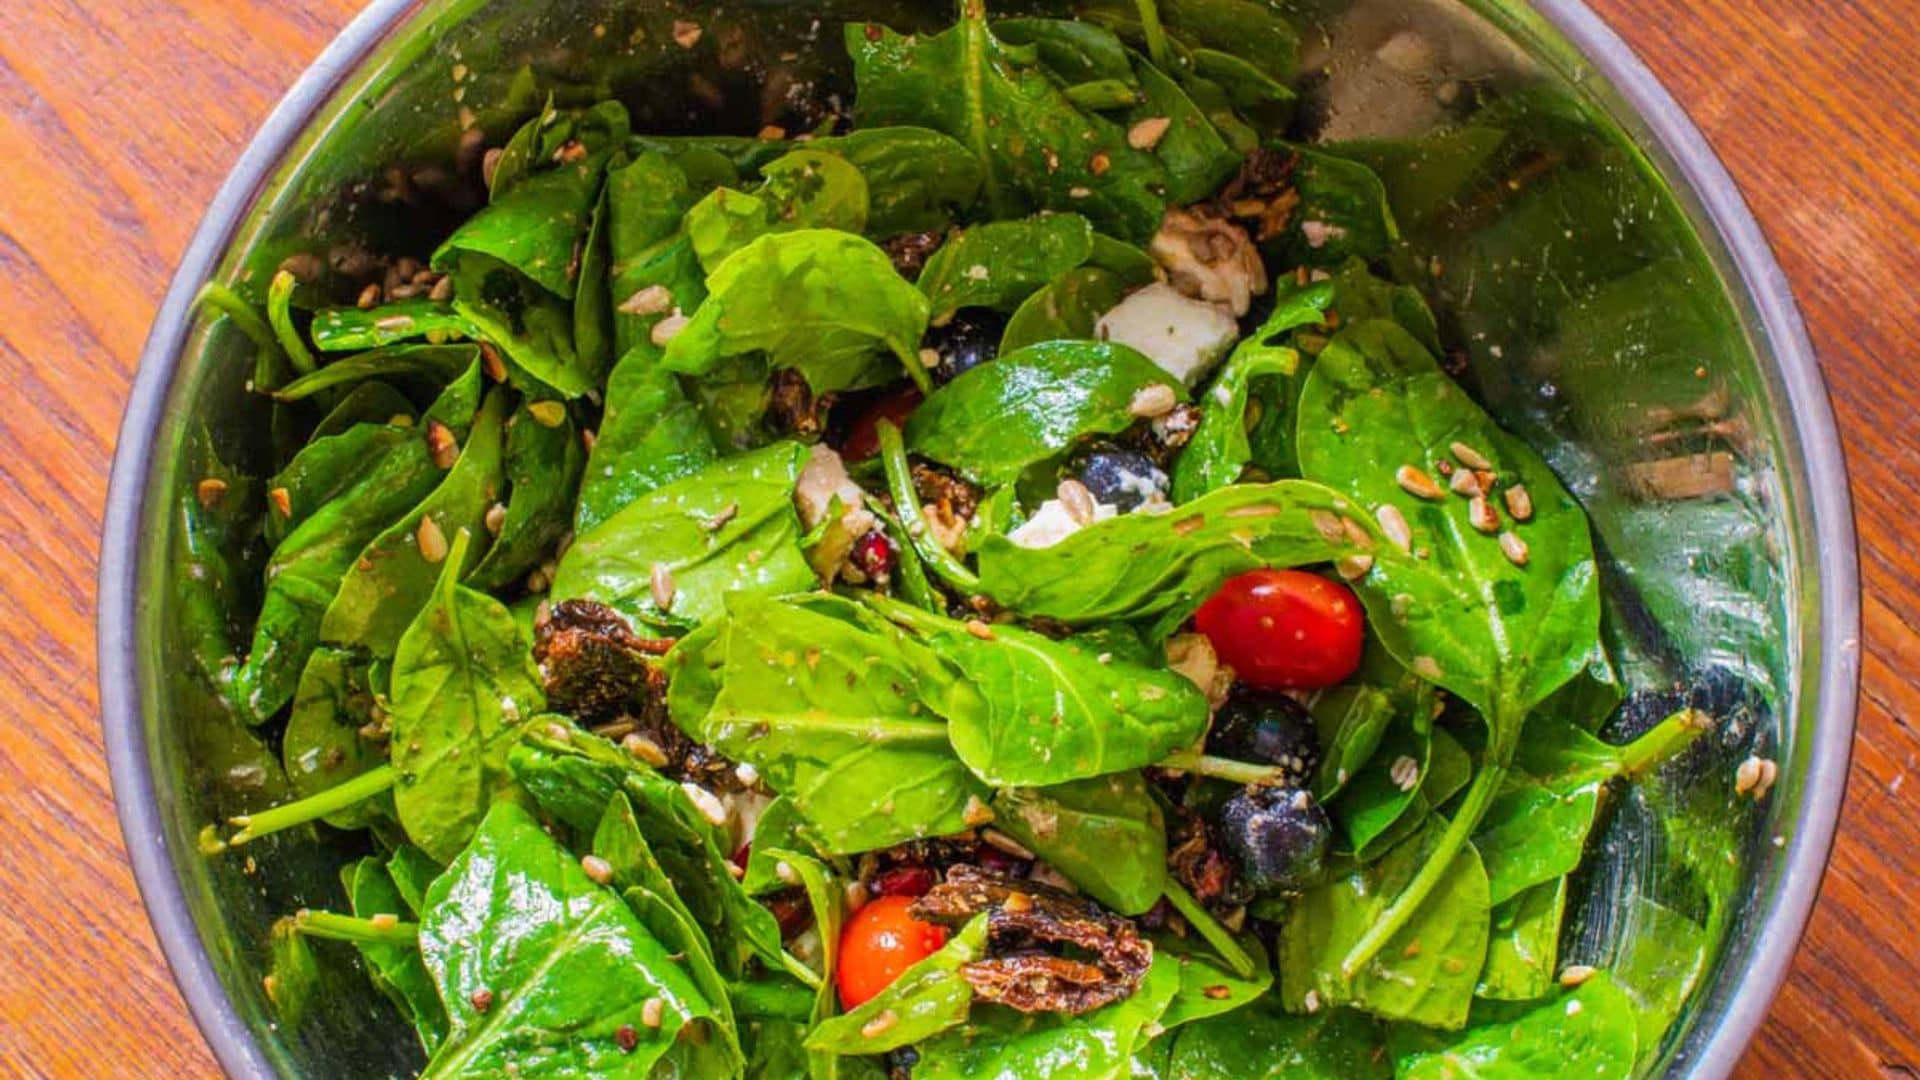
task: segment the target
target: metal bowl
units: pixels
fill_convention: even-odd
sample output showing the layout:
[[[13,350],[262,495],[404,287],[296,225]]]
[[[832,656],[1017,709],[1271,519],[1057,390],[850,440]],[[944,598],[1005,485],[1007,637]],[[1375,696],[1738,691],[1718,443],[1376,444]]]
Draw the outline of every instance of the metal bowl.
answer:
[[[1577,0],[1292,0],[1312,59],[1329,73],[1317,88],[1319,134],[1344,140],[1392,137],[1382,168],[1452,196],[1406,212],[1403,263],[1445,309],[1476,389],[1503,420],[1543,449],[1595,518],[1624,675],[1644,699],[1680,687],[1723,719],[1718,737],[1617,807],[1578,885],[1567,949],[1603,961],[1633,929],[1631,898],[1652,897],[1699,918],[1714,938],[1708,965],[1652,1070],[1696,1079],[1727,1076],[1768,1010],[1817,896],[1844,791],[1858,684],[1858,580],[1846,476],[1824,388],[1785,280],[1734,185],[1694,126],[1629,49]],[[417,1066],[413,1041],[364,982],[298,1023],[279,1023],[261,988],[271,919],[300,905],[337,902],[335,868],[354,851],[340,836],[275,838],[242,859],[201,856],[194,838],[204,825],[277,798],[278,766],[191,673],[195,629],[244,597],[209,597],[178,572],[183,503],[212,456],[244,465],[263,451],[262,412],[246,403],[247,347],[238,333],[195,316],[192,295],[207,280],[258,286],[287,258],[304,259],[323,290],[365,242],[404,234],[429,244],[447,216],[413,195],[472,166],[480,132],[496,143],[533,107],[521,71],[588,96],[619,92],[647,126],[755,128],[756,81],[670,43],[671,19],[703,15],[656,1],[375,0],[291,90],[236,166],[189,248],[147,343],[114,462],[100,582],[101,699],[114,784],[135,874],[185,998],[222,1065],[236,1077],[391,1075]],[[773,56],[843,17],[932,25],[945,6],[861,0],[764,0],[733,13],[727,39]],[[1450,176],[1466,103],[1498,90],[1525,155],[1472,177]],[[1780,779],[1764,803],[1734,799],[1730,775],[1750,752],[1777,759]],[[803,49],[804,76],[837,79],[829,50]],[[710,75],[707,116],[686,92],[692,74]]]

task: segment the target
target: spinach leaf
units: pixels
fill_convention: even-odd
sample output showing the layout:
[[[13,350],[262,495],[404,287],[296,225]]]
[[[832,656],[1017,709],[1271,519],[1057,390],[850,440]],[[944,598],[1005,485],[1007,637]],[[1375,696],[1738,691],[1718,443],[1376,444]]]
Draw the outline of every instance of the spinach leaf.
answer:
[[[720,461],[641,497],[575,540],[559,563],[552,590],[554,600],[588,598],[612,606],[640,624],[673,627],[689,626],[722,613],[724,595],[735,590],[771,596],[810,588],[817,581],[799,547],[800,525],[792,493],[807,451],[801,444],[785,442]],[[672,585],[665,606],[657,601],[653,583],[658,565]]]
[[[1255,959],[1253,975],[1243,976],[1194,939],[1168,934],[1155,935],[1154,942],[1155,958],[1168,958],[1176,963],[1180,977],[1180,987],[1157,1022],[1161,1029],[1167,1030],[1238,1010],[1267,995],[1273,983],[1273,972],[1257,935],[1247,933],[1238,938],[1239,947],[1244,954]]]
[[[461,530],[478,537],[491,537],[484,524],[488,509],[503,489],[502,461],[506,393],[496,388],[483,403],[458,458],[432,493],[363,548],[326,610],[320,626],[322,640],[359,645],[381,656],[389,655],[431,590],[440,564],[451,557],[447,544]],[[476,544],[464,551],[466,562],[450,564],[455,574],[463,577],[484,554]]]
[[[1236,482],[1254,455],[1248,435],[1248,405],[1254,380],[1264,378],[1293,380],[1300,367],[1300,354],[1276,340],[1300,326],[1318,324],[1332,298],[1332,289],[1323,284],[1286,294],[1258,330],[1238,344],[1222,367],[1206,397],[1200,423],[1174,465],[1172,499],[1180,504]]]
[[[1061,82],[1068,85],[1107,80],[1131,84],[1134,79],[1129,57],[1124,46],[1110,30],[1095,24],[1076,20],[1021,17],[994,20],[990,25],[993,33],[1005,44],[1033,47],[1037,52],[1039,61]]]
[[[447,1033],[446,1013],[416,943],[355,942],[375,985],[392,1000],[405,1018],[416,1027],[425,1050],[431,1054]],[[363,919],[412,913],[383,861],[371,855],[342,869],[353,914]]]
[[[360,383],[344,394],[314,427],[309,436],[311,442],[344,433],[359,424],[367,423],[411,427],[418,420],[417,411],[412,401],[398,389],[382,381],[371,380]]]
[[[760,812],[749,840],[750,844],[748,863],[742,882],[744,889],[752,896],[762,896],[788,888],[790,883],[782,879],[778,860],[767,853],[774,850],[814,851],[811,842],[803,835],[806,823],[792,802],[784,796],[777,795]],[[702,629],[699,633],[709,640],[718,635]]]
[[[1363,969],[1349,976],[1342,965],[1353,944],[1372,931],[1391,902],[1440,850],[1445,828],[1434,822],[1390,851],[1375,863],[1334,870],[1326,881],[1301,895],[1283,927],[1280,947],[1282,995],[1290,1011],[1308,1011],[1326,1005],[1352,1005],[1381,1017],[1452,1029],[1465,1025],[1474,987],[1486,957],[1490,910],[1486,875],[1471,844],[1444,853],[1448,863],[1436,889]]]
[[[425,895],[433,880],[445,869],[420,849],[410,844],[403,844],[396,848],[387,859],[385,866],[406,907],[406,914],[417,917],[423,908]]]
[[[1240,168],[1243,156],[1236,152],[1180,86],[1161,69],[1145,59],[1134,58],[1133,69],[1144,98],[1128,116],[1129,126],[1150,118],[1164,118],[1172,122],[1153,149],[1167,173],[1165,193],[1171,203],[1182,205],[1203,201],[1213,196]]]
[[[507,423],[504,464],[509,496],[491,546],[472,571],[468,584],[482,592],[503,589],[536,567],[568,529],[585,462],[585,451],[572,418],[559,401],[523,402]],[[481,520],[491,524],[493,511],[490,507]]]
[[[914,124],[943,132],[966,145],[980,163],[983,175],[982,194],[990,217],[1002,221],[1041,209],[1080,212],[1104,232],[1142,243],[1157,230],[1165,205],[1166,171],[1155,156],[1128,146],[1122,126],[1076,108],[1042,67],[1037,49],[1004,46],[988,27],[982,4],[963,8],[958,25],[934,35],[901,35],[876,24],[848,24],[845,37],[857,84],[856,116],[862,127]]]
[[[1337,266],[1352,258],[1373,259],[1386,255],[1400,238],[1381,180],[1367,166],[1318,150],[1292,146],[1297,159],[1293,179],[1300,201],[1283,236],[1270,242],[1282,265]]]
[[[513,787],[506,760],[521,727],[544,708],[542,681],[530,657],[530,648],[507,609],[491,597],[457,584],[458,570],[469,539],[464,532],[457,537],[434,592],[399,641],[393,668],[391,754],[398,778],[393,795],[398,816],[413,842],[436,859],[451,859],[468,840],[492,804]]]
[[[1633,1003],[1638,1035],[1638,1065],[1642,1070],[1660,1055],[1667,1032],[1706,973],[1711,941],[1706,929],[1696,922],[1645,897],[1636,897],[1627,906],[1608,975]]]
[[[267,584],[247,662],[231,670],[223,690],[236,714],[257,725],[278,711],[295,692],[296,681],[314,647],[320,642],[322,618],[363,548],[436,489],[446,473],[434,465],[425,430],[402,427],[377,444],[380,448],[333,496],[307,515],[275,546],[264,573]],[[480,376],[477,366],[446,390],[427,415],[444,424],[457,434],[467,428],[479,397]]]
[[[838,155],[857,168],[867,181],[869,203],[866,230],[870,236],[883,238],[908,233],[941,231],[972,206],[978,196],[982,180],[981,165],[965,146],[944,134],[925,128],[897,126],[854,130],[843,135],[811,139],[806,145],[811,149]]]
[[[1582,861],[1588,836],[1596,822],[1605,785],[1616,777],[1640,773],[1676,755],[1712,727],[1705,715],[1685,710],[1655,726],[1631,744],[1616,747],[1602,742],[1572,723],[1552,716],[1536,716],[1530,723],[1513,769],[1473,836],[1489,874],[1493,902],[1500,903],[1529,888],[1572,872]]]
[[[1442,1080],[1462,1076],[1507,1080],[1553,1074],[1623,1080],[1633,1075],[1637,1041],[1633,1002],[1603,973],[1589,979],[1576,990],[1540,1004],[1528,1006],[1489,1004],[1476,1008],[1472,1025],[1454,1035],[1403,1024],[1393,1026],[1388,1033],[1397,1077],[1409,1080]]]
[[[492,1075],[646,1077],[686,1025],[715,1016],[714,1006],[617,895],[593,882],[576,858],[548,836],[527,812],[509,801],[495,804],[467,847],[431,889],[420,931],[421,953],[448,1009],[451,1030],[422,1075],[430,1078]],[[642,1018],[649,1001],[659,1001],[660,1024],[650,1025]]]
[[[1019,220],[999,220],[971,226],[950,235],[928,259],[917,280],[917,287],[930,300],[932,323],[943,325],[960,308],[983,307],[1010,312],[1031,294],[1068,271],[1085,263],[1092,254],[1093,230],[1087,219],[1077,214],[1056,213]]]
[[[1536,453],[1500,428],[1444,373],[1419,341],[1392,323],[1370,320],[1344,331],[1329,343],[1310,372],[1300,401],[1299,448],[1304,473],[1371,507],[1392,506],[1410,526],[1409,550],[1389,542],[1378,547],[1371,573],[1356,584],[1373,630],[1408,669],[1454,693],[1482,712],[1490,732],[1485,762],[1437,850],[1435,863],[1409,882],[1407,891],[1355,945],[1342,966],[1351,977],[1414,915],[1499,794],[1528,713],[1581,670],[1598,641],[1599,601],[1592,543],[1585,515]],[[1465,466],[1484,456],[1504,489],[1522,485],[1531,505],[1524,523],[1496,521],[1506,538],[1497,540],[1474,526],[1475,509],[1499,517],[1492,497],[1474,501],[1442,493],[1437,500],[1417,497],[1401,486],[1410,468],[1430,475],[1463,456]]]
[[[952,754],[947,724],[926,711],[958,712],[948,699],[973,699],[928,650],[883,621],[871,626],[842,616],[844,602],[813,608],[735,595],[724,618],[684,640],[672,655],[669,708],[676,725],[733,759],[750,762],[807,822],[806,834],[829,853],[848,854],[888,847],[906,840],[962,832],[969,804],[985,801],[987,793]]]
[[[359,352],[390,347],[406,342],[438,336],[451,338],[479,336],[475,324],[449,304],[427,299],[398,301],[368,309],[349,307],[324,309],[316,313],[310,327],[310,334],[316,348],[324,352]],[[292,393],[297,385],[305,392],[323,379],[316,371],[282,387],[278,394]]]
[[[1072,638],[1060,642],[1008,624],[977,628],[874,595],[867,602],[920,637],[938,657],[954,667],[977,692],[968,698],[952,695],[945,713],[953,749],[972,772],[994,787],[1043,786],[1144,767],[1196,742],[1204,734],[1209,714],[1206,698],[1183,676],[1161,668],[1149,668],[1106,653],[1106,660]]]
[[[709,298],[667,345],[663,363],[668,369],[690,375],[707,375],[728,358],[764,350],[771,366],[797,369],[817,393],[885,382],[887,369],[875,364],[877,350],[889,352],[924,389],[931,385],[917,349],[928,320],[927,299],[897,275],[886,252],[858,236],[832,230],[806,229],[763,236],[726,258],[708,278]]]
[[[402,383],[421,381],[438,389],[451,382],[479,360],[479,349],[471,344],[437,345],[409,345],[377,348],[333,362],[291,381],[272,394],[278,401],[298,401],[369,378]],[[379,415],[380,420],[387,419],[391,412]]]
[[[1361,665],[1354,678],[1321,694],[1311,706],[1323,753],[1314,783],[1315,796],[1325,803],[1343,789],[1373,758],[1389,726],[1396,718],[1411,723],[1415,717],[1432,717],[1437,694],[1435,688],[1402,667],[1371,637],[1364,647]]]
[[[1161,898],[1166,871],[1166,832],[1162,813],[1138,772],[1122,772],[1040,788],[1007,788],[994,795],[991,805],[998,826],[1093,898],[1122,915],[1142,915]]]
[[[738,977],[749,955],[759,957],[769,968],[797,974],[806,970],[784,954],[777,919],[745,892],[731,872],[719,829],[700,812],[684,786],[656,773],[605,739],[561,727],[559,739],[535,726],[529,727],[508,758],[514,777],[544,809],[583,834],[595,830],[615,792],[627,794],[653,852],[712,945],[715,962],[724,975]]]
[[[777,865],[784,865],[799,879],[813,913],[815,931],[820,941],[819,981],[809,1019],[815,1024],[833,1017],[837,1006],[836,975],[840,938],[845,912],[846,889],[837,886],[825,865],[817,859],[789,849],[770,848]],[[840,1074],[840,1062],[833,1052],[807,1048],[809,1077],[836,1080]]]
[[[362,734],[362,729],[375,722],[377,706],[369,678],[369,658],[351,651],[322,647],[314,650],[302,673],[282,742],[282,757],[293,794],[300,799],[316,795],[386,763],[386,747]],[[391,799],[383,796],[347,807],[325,818],[330,825],[345,829],[363,828],[393,813]]]
[[[970,1080],[977,1077],[1046,1077],[1050,1080],[1112,1080],[1126,1076],[1134,1050],[1148,1042],[1147,1029],[1159,1019],[1180,987],[1176,960],[1158,956],[1133,995],[1083,1015],[1023,1014],[1003,1006],[984,1004],[972,1010],[965,1024],[948,1029],[916,1045],[921,1059],[915,1070],[916,1080]]]
[[[1098,319],[1120,302],[1126,291],[1126,284],[1115,273],[1093,266],[1084,266],[1066,272],[1028,297],[1014,312],[1003,331],[999,346],[999,355],[1006,355],[1043,342],[1063,340],[1093,340]]]
[[[1545,997],[1555,987],[1559,937],[1567,896],[1567,879],[1563,877],[1532,886],[1493,906],[1487,959],[1475,991],[1477,997],[1496,1000],[1531,1001]]]
[[[1302,566],[1370,553],[1375,530],[1346,497],[1319,485],[1295,480],[1261,485],[1235,485],[1202,497],[1171,513],[1122,515],[1090,524],[1056,544],[1038,549],[1021,547],[1000,536],[988,536],[979,547],[979,589],[1004,607],[1027,616],[1041,615],[1076,624],[1144,618],[1169,613],[1184,619],[1229,576],[1261,566]]]
[[[688,399],[676,376],[661,365],[664,347],[651,341],[652,328],[677,308],[684,313],[696,310],[706,297],[705,278],[679,220],[694,197],[680,168],[659,153],[649,153],[608,174],[608,212],[616,345],[621,354],[606,384],[605,407],[584,474],[574,521],[575,532],[582,535],[634,500],[713,461],[718,456],[700,409]]]
[[[974,991],[959,969],[979,958],[986,950],[987,916],[978,914],[938,950],[906,969],[883,991],[848,1012],[818,1022],[805,1040],[808,1049],[846,1055],[876,1054],[919,1042],[967,1020]],[[891,1025],[874,1025],[874,1021],[889,1012],[897,1019]],[[870,1035],[866,1032],[870,1024],[879,1029]]]
[[[1328,1007],[1306,1015],[1287,1014],[1276,997],[1269,996],[1233,1013],[1202,1020],[1184,1029],[1174,1043],[1166,1074],[1167,1080],[1390,1080],[1394,1071],[1382,1052],[1384,1037],[1373,1019],[1356,1010]]]
[[[1123,345],[1089,341],[1056,341],[1033,345],[971,369],[930,395],[909,420],[904,433],[910,451],[954,468],[972,480],[991,487],[1014,482],[1030,466],[1061,454],[1084,436],[1122,431],[1138,420],[1129,407],[1136,395],[1149,387],[1165,387],[1179,399],[1186,397],[1181,383],[1140,354]]]
[[[842,157],[809,147],[790,152],[764,166],[762,183],[752,194],[724,187],[709,193],[688,212],[684,228],[702,266],[711,274],[725,258],[764,234],[802,229],[834,229],[852,233],[864,232],[868,221],[869,187],[860,170]]]

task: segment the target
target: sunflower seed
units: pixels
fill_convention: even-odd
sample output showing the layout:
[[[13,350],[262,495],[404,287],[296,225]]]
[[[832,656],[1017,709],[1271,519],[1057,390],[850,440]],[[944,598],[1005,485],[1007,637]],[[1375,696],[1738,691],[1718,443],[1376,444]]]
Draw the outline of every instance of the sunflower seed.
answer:
[[[1163,116],[1145,118],[1133,124],[1127,131],[1127,142],[1133,149],[1145,151],[1153,149],[1164,136],[1170,127],[1172,118]]]
[[[1376,519],[1389,540],[1404,552],[1411,552],[1411,529],[1403,513],[1396,507],[1390,504],[1384,504],[1376,510]]]
[[[448,426],[437,420],[430,420],[428,426],[426,436],[431,459],[436,466],[442,470],[452,468],[459,455],[459,448],[456,437]]]
[[[438,564],[445,560],[449,552],[448,540],[439,524],[430,515],[423,517],[416,531],[416,542],[421,556],[430,564]]]
[[[669,762],[669,757],[656,741],[640,733],[630,733],[623,739],[621,745],[629,754],[655,768],[665,767]]]
[[[653,562],[650,572],[650,584],[651,596],[655,606],[663,612],[671,610],[676,594],[676,588],[670,565],[662,562]]]
[[[1069,478],[1061,481],[1057,488],[1057,497],[1071,518],[1079,525],[1091,524],[1095,519],[1097,508],[1091,492],[1083,483],[1076,479]]]
[[[1471,497],[1483,495],[1484,491],[1476,473],[1469,469],[1457,469],[1452,471],[1448,487],[1455,493],[1462,496]]]
[[[1130,415],[1143,418],[1157,418],[1170,414],[1179,402],[1173,387],[1163,383],[1155,383],[1141,388],[1133,394],[1129,404]]]
[[[1426,472],[1412,465],[1403,465],[1396,470],[1394,479],[1402,489],[1419,498],[1430,500],[1442,499],[1444,493]]]
[[[1483,493],[1471,497],[1469,509],[1469,519],[1472,527],[1482,533],[1490,535],[1500,530],[1500,520],[1497,512]]]
[[[1530,494],[1522,484],[1514,484],[1505,489],[1503,496],[1509,514],[1518,522],[1528,521],[1534,514]]]
[[[1528,563],[1529,553],[1528,544],[1512,532],[1502,532],[1499,537],[1499,542],[1502,552],[1510,562],[1517,566],[1524,566]]]
[[[613,880],[613,866],[605,859],[596,855],[588,854],[581,859],[581,866],[583,870],[591,880],[600,885],[607,885]]]
[[[530,403],[526,406],[528,413],[540,425],[549,429],[559,427],[566,419],[566,406],[558,401],[549,400]]]

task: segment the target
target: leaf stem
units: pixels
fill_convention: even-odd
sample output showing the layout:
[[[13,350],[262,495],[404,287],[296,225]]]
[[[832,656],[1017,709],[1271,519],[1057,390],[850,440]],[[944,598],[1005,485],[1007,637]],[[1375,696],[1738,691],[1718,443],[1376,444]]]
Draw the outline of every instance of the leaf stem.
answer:
[[[1253,977],[1257,965],[1222,924],[1190,893],[1170,876],[1165,884],[1164,895],[1170,904],[1215,950],[1237,976],[1243,979]]]
[[[1149,56],[1154,65],[1169,76],[1174,75],[1166,34],[1158,12],[1156,0],[1136,0],[1136,7],[1141,18],[1143,34],[1146,42]]]
[[[823,984],[822,976],[783,948],[780,954],[782,968],[808,988],[818,990]]]
[[[1630,743],[1619,748],[1619,776],[1631,778],[1644,773],[1670,760],[1688,748],[1694,741],[1714,728],[1714,720],[1704,712],[1688,709],[1674,714]]]
[[[1341,964],[1343,978],[1352,979],[1407,924],[1450,870],[1456,856],[1468,841],[1501,789],[1508,772],[1511,749],[1507,747],[1497,760],[1490,760],[1475,778],[1459,809],[1420,870],[1382,914],[1351,948]]]
[[[209,282],[197,293],[194,304],[197,309],[209,309],[230,319],[255,346],[267,363],[257,365],[255,374],[269,376],[264,380],[257,376],[252,390],[264,393],[279,388],[281,362],[285,359],[274,332],[265,320],[232,288],[216,282]],[[263,380],[275,385],[259,385]]]
[[[226,841],[229,847],[238,846],[271,834],[325,817],[391,789],[397,781],[397,771],[390,764],[379,766],[348,781],[308,797],[255,814],[235,816],[228,822],[240,830]]]
[[[876,432],[890,492],[907,538],[927,566],[956,589],[971,594],[979,591],[979,579],[932,535],[919,503],[900,430],[888,420],[877,423]]]
[[[308,374],[317,369],[317,362],[293,322],[291,308],[292,294],[299,281],[290,271],[280,270],[270,283],[267,310],[269,323],[282,350],[298,374]]]
[[[1277,784],[1283,782],[1286,776],[1285,770],[1276,766],[1266,766],[1208,755],[1194,751],[1183,751],[1170,756],[1159,763],[1161,768],[1178,769],[1192,774],[1244,784]]]
[[[294,915],[293,926],[298,933],[311,937],[358,943],[417,946],[419,928],[418,923],[393,921],[378,917],[366,919],[331,912],[302,909]]]
[[[875,498],[869,497],[867,501],[869,507],[887,526],[902,548],[898,562],[900,590],[907,600],[917,606],[936,613],[945,611],[945,606],[928,578],[924,562],[908,537],[904,525]]]

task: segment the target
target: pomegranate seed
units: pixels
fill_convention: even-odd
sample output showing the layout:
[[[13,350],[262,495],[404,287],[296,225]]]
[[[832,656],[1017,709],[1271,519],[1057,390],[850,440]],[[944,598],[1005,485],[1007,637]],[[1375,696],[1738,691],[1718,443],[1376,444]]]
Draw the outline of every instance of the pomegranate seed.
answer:
[[[853,563],[871,580],[882,582],[889,580],[898,560],[898,548],[884,532],[876,530],[868,533],[856,541],[850,556]]]
[[[1022,876],[1028,868],[1027,862],[988,844],[983,843],[976,846],[974,857],[976,864],[988,871],[1005,876]]]

